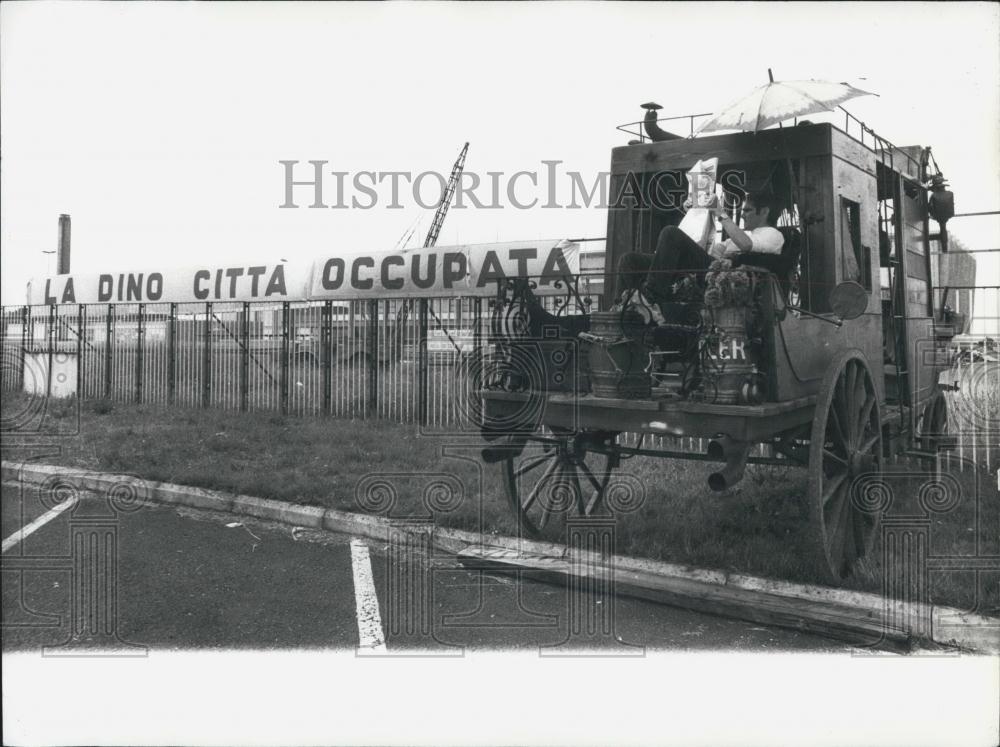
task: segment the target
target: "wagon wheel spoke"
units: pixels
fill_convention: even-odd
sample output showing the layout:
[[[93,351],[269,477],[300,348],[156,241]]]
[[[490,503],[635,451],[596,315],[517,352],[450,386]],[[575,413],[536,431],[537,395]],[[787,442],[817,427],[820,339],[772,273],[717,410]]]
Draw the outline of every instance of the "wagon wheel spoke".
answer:
[[[570,486],[573,491],[576,506],[580,515],[586,515],[586,508],[579,479],[579,470],[572,469],[568,471],[571,479]],[[582,459],[579,465],[582,466]]]
[[[552,486],[548,493],[540,500],[542,512],[537,526],[540,531],[544,529],[555,510],[555,505],[560,505],[561,497],[561,492],[567,489],[572,483],[566,479],[568,465],[563,458],[558,458],[558,464],[557,475],[552,482]]]
[[[824,506],[828,504],[841,487],[846,479],[848,475],[846,470],[835,475],[828,480],[828,484],[824,487],[823,500]]]
[[[870,423],[872,411],[876,401],[875,393],[869,393],[866,398],[861,408],[860,425],[861,429],[858,436],[863,435],[865,429]]]
[[[847,416],[846,428],[848,436],[853,437],[856,431],[857,424],[856,420],[858,413],[851,405],[856,392],[857,374],[857,367],[852,363],[847,364],[846,373],[846,380],[842,391],[837,399]]]
[[[840,421],[844,428],[844,434],[847,439],[846,444],[850,452],[856,442],[857,422],[859,412],[858,403],[854,401],[855,392],[856,368],[848,363],[847,373],[845,385],[841,394],[836,401],[840,411],[845,417]]]
[[[526,474],[536,468],[543,463],[553,458],[551,453],[546,453],[534,458],[523,461],[516,471],[514,476],[520,477]]]
[[[836,391],[833,402],[833,406],[831,410],[835,416],[835,425],[838,432],[842,443],[849,445],[849,439],[848,437],[851,432],[851,417],[849,413],[849,408],[846,407],[847,392],[845,382],[845,376],[841,375],[837,380]]]
[[[857,449],[860,454],[866,454],[870,452],[881,439],[881,433],[877,433],[872,436]]]
[[[596,485],[591,497],[584,510],[585,515],[592,515],[604,496],[613,471],[617,466],[617,460],[608,455],[606,463],[604,474],[601,481]]]
[[[847,460],[830,450],[831,449],[823,448],[823,455],[824,459],[829,459],[846,468],[848,464]]]
[[[836,410],[831,408],[829,412],[829,422],[833,427],[833,433],[829,435],[835,446],[840,446],[845,455],[847,452],[847,446],[848,442],[844,434],[844,430],[841,425],[840,418]]]
[[[560,461],[558,457],[553,457],[550,464],[537,483],[535,484],[528,497],[522,504],[522,510],[527,513],[538,497],[540,491],[550,479],[559,466]]]
[[[865,396],[864,390],[854,401],[852,409],[854,413],[855,420],[851,435],[852,435],[852,443],[856,446],[861,440],[870,424],[862,418],[864,408]]]
[[[850,361],[845,368],[845,385],[844,393],[853,392],[857,379],[858,368]]]
[[[862,371],[856,380],[854,390],[854,398],[855,402],[861,403],[863,406],[866,401],[866,379]]]
[[[583,511],[584,515],[588,516],[592,515],[594,511],[600,503],[604,493],[604,489],[606,488],[606,481],[605,486],[594,490],[589,500],[586,504]]]
[[[829,516],[827,540],[831,555],[836,556],[843,543],[842,535],[845,530],[849,519],[848,515],[849,503],[846,499],[846,486],[842,482],[834,492],[835,500],[829,501],[823,511]]]
[[[558,490],[559,482],[562,472],[562,467],[558,460],[556,460],[557,465],[554,471],[555,473],[549,480],[554,486],[540,501],[541,513],[538,522],[538,531],[543,530],[548,522],[551,511],[551,492]],[[541,492],[540,485],[536,485],[532,495],[531,502],[538,498]]]
[[[601,489],[601,484],[590,469],[583,460],[580,460],[577,465],[580,469],[580,470],[595,489]]]
[[[856,418],[861,419],[864,406],[867,400],[866,379],[865,373],[859,364],[852,367],[855,372],[854,386],[849,390],[850,398],[850,404],[854,405]]]

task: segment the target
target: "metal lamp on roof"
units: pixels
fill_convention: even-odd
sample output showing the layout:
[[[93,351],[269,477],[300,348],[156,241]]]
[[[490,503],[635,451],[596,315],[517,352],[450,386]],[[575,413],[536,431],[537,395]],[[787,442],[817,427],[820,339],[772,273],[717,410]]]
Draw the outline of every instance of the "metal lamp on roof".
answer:
[[[952,191],[947,189],[948,185],[943,175],[937,174],[931,177],[930,190],[928,201],[928,211],[931,217],[939,223],[942,234],[944,234],[947,221],[955,215],[954,196]],[[946,250],[946,246],[942,243],[942,248]]]

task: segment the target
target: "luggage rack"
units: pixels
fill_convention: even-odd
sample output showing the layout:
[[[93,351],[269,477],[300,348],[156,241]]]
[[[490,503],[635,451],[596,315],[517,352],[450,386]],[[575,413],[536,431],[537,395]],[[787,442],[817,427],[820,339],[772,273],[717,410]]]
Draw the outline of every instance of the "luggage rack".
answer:
[[[837,107],[844,115],[844,133],[875,151],[879,159],[887,165],[895,160],[894,156],[902,157],[906,161],[907,175],[914,179],[922,181],[924,176],[921,163],[903,148],[894,144],[877,133],[874,129],[842,107]],[[695,138],[695,121],[713,116],[713,112],[707,113],[687,114],[665,117],[657,117],[654,121],[658,124],[662,122],[673,122],[687,120],[689,131],[688,138]],[[643,130],[644,119],[617,125],[616,130],[637,138],[640,144],[654,141]],[[940,170],[932,154],[930,158],[939,174]],[[792,118],[793,126],[799,124],[799,117]]]
[[[642,126],[645,120],[637,120],[639,121],[625,123],[617,126],[616,130],[639,138],[640,143],[652,142],[648,135],[646,135]],[[667,117],[659,117],[655,120],[657,123],[684,120],[689,120],[689,137],[694,137],[695,131],[695,119],[711,117],[713,113],[709,113],[689,114]]]

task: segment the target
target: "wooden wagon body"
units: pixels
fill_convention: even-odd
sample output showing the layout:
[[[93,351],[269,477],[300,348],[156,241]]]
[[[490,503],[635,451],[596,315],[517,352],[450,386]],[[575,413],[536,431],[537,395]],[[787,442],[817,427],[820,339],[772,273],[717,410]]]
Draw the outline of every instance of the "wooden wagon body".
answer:
[[[869,548],[879,521],[879,505],[865,504],[865,483],[878,474],[885,455],[918,446],[929,456],[946,444],[944,402],[936,374],[947,365],[944,347],[957,330],[934,303],[932,247],[947,247],[941,204],[950,196],[930,167],[930,148],[898,148],[864,127],[870,142],[863,142],[828,124],[807,124],[758,132],[628,144],[612,151],[603,295],[596,304],[607,310],[619,301],[623,283],[614,270],[627,252],[652,253],[661,230],[681,222],[686,174],[700,159],[718,158],[723,197],[737,200],[748,191],[767,187],[788,197],[780,223],[799,240],[794,266],[755,276],[753,304],[756,398],[721,403],[696,386],[652,390],[648,397],[595,396],[567,366],[587,368],[586,335],[576,334],[593,310],[577,295],[548,328],[523,323],[519,340],[508,324],[493,324],[502,367],[529,349],[534,375],[485,377],[483,434],[493,445],[483,451],[487,460],[501,463],[512,505],[526,532],[541,533],[554,515],[575,511],[586,515],[599,510],[621,459],[634,454],[721,460],[713,487],[727,487],[741,477],[751,445],[769,443],[775,460],[807,467],[812,524],[832,579],[843,578]],[[618,436],[624,432],[713,439],[705,455],[626,447]],[[496,312],[532,317],[530,283],[514,283],[499,293]],[[850,318],[838,317],[835,289],[848,284],[865,292]],[[701,322],[699,349],[703,349],[710,322]]]

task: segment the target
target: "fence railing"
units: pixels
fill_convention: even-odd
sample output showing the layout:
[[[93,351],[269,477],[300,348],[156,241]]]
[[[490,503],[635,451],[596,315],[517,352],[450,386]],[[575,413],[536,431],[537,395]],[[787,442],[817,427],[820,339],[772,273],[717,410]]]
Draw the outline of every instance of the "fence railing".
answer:
[[[50,395],[74,392],[85,398],[106,398],[119,401],[356,417],[380,417],[405,422],[427,422],[454,417],[455,364],[462,356],[472,356],[483,347],[483,307],[489,298],[387,299],[344,302],[77,305],[7,308],[2,310],[3,346],[2,388]]]
[[[76,393],[83,398],[103,398],[125,402],[358,418],[376,418],[423,425],[433,430],[474,427],[476,375],[490,351],[490,322],[496,299],[482,298],[382,299],[292,303],[228,303],[69,305],[2,308],[2,390],[23,390],[44,396]],[[995,288],[976,288],[974,334],[957,337],[952,343],[950,367],[940,379],[955,389],[949,393],[952,432],[962,431],[958,456],[988,465],[997,463],[996,422],[1000,422],[1000,349],[991,341],[1000,339],[997,309],[1000,292]],[[972,299],[952,290],[952,310],[972,313]],[[601,296],[581,283],[582,301],[597,311]],[[566,299],[542,298],[544,304],[564,303]]]

